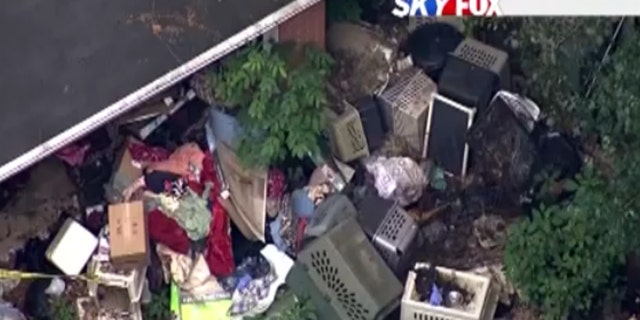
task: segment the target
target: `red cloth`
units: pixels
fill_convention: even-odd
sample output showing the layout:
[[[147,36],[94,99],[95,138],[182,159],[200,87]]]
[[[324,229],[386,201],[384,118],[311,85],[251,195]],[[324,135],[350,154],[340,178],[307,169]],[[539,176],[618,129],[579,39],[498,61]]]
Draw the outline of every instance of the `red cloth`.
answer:
[[[231,238],[229,230],[229,218],[227,213],[218,200],[220,185],[216,178],[215,166],[211,154],[207,153],[203,161],[203,169],[201,175],[201,182],[189,181],[189,187],[195,192],[200,193],[204,191],[204,183],[213,181],[214,185],[209,196],[212,208],[212,218],[209,235],[206,241],[207,247],[205,255],[205,259],[212,274],[216,276],[226,276],[231,274],[235,268],[232,250]],[[151,238],[155,241],[162,244],[179,253],[188,254],[190,241],[185,231],[172,219],[168,217],[159,210],[155,210],[149,213],[149,233]]]
[[[132,141],[128,147],[131,157],[134,161],[143,162],[156,162],[165,160],[169,158],[170,152],[165,149],[158,147],[154,147],[148,146],[142,143]]]
[[[148,223],[149,235],[151,239],[166,246],[177,253],[188,254],[190,245],[190,240],[184,230],[179,226],[175,220],[166,216],[163,212],[158,209],[156,209],[148,213]]]

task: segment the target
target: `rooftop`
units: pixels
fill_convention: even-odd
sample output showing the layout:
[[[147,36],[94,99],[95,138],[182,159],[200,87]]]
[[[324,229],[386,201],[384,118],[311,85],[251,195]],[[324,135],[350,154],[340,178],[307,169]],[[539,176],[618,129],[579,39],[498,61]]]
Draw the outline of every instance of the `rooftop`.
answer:
[[[47,141],[40,153],[50,153],[61,146],[61,142],[49,140],[73,126],[95,115],[141,88],[181,66],[288,4],[318,2],[314,1],[270,0],[151,0],[143,1],[115,0],[103,1],[93,0],[75,1],[26,0],[6,2],[0,12],[0,38],[5,39],[0,55],[1,72],[0,77],[0,103],[2,147],[0,151],[0,182],[23,167],[7,168],[8,163]],[[109,113],[101,117],[114,118]],[[35,158],[33,151],[30,157]]]

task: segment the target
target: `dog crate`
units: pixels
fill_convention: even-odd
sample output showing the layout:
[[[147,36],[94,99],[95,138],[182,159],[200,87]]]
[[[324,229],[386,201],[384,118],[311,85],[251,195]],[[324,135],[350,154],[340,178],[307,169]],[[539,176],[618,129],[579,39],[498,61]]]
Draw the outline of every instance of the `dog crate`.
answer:
[[[298,261],[287,277],[287,284],[298,297],[311,299],[311,303],[316,307],[319,319],[326,320],[364,320],[383,319],[398,306],[399,299],[402,294],[402,286],[371,244],[355,219],[351,218],[341,223],[324,235],[311,243],[298,254]]]
[[[436,267],[437,274],[446,280],[454,282],[461,288],[473,295],[469,302],[464,307],[456,308],[441,306],[435,306],[428,303],[419,301],[415,285],[416,276],[416,272],[410,271],[407,278],[401,304],[401,320],[493,320],[498,301],[498,295],[496,290],[492,285],[490,277],[482,276],[467,272],[463,272],[441,267]]]
[[[369,155],[369,148],[367,139],[359,113],[356,108],[347,102],[343,100],[344,110],[340,115],[328,108],[326,110],[326,121],[328,124],[328,133],[330,140],[331,149],[336,158],[344,162],[349,162]]]
[[[374,246],[385,261],[397,276],[402,276],[411,266],[411,260],[422,243],[417,223],[414,220],[407,212],[394,201],[384,199],[376,195],[372,195],[362,200],[359,210],[358,219],[365,232],[372,240]]]
[[[398,82],[388,89],[383,92],[379,99],[383,106],[387,127],[392,129],[395,135],[404,139],[413,150],[419,154],[422,152],[425,127],[428,111],[437,90],[436,84],[422,71],[416,68],[412,68],[403,72]]]
[[[493,47],[472,38],[468,38],[459,44],[452,54],[454,56],[474,64],[479,67],[483,68],[490,71],[499,77],[500,89],[505,90],[509,90],[511,86],[511,79],[509,63],[509,57],[506,52]]]
[[[307,223],[305,231],[305,237],[308,238],[320,237],[334,227],[340,222],[356,216],[356,210],[352,202],[345,195],[339,194],[335,194],[322,201],[315,210],[313,216]]]
[[[499,77],[491,71],[459,57],[450,54],[447,59],[438,83],[438,93],[461,104],[472,108],[481,110],[486,108],[490,102],[493,96],[499,90]]]

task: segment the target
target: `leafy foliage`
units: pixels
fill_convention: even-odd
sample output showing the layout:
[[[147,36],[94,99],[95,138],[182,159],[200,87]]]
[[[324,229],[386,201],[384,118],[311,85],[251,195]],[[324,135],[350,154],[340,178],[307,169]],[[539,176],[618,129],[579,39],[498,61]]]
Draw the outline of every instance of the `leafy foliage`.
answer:
[[[58,297],[53,297],[51,300],[51,309],[52,319],[61,320],[73,320],[77,319],[77,314],[76,309],[72,302],[71,302],[63,296]]]
[[[286,310],[276,315],[271,317],[267,317],[263,315],[249,319],[250,320],[318,320],[315,309],[309,300],[300,300],[295,303],[292,308]]]
[[[348,21],[353,22],[359,20],[362,13],[362,9],[358,0],[326,0],[326,10],[329,21],[334,22],[341,22]]]
[[[251,166],[266,166],[283,159],[288,155],[301,158],[310,152],[318,152],[318,140],[322,126],[323,110],[327,102],[325,80],[329,74],[333,61],[327,54],[311,47],[304,47],[301,59],[296,54],[298,50],[285,46],[276,45],[259,46],[255,45],[242,50],[223,66],[223,70],[215,79],[215,94],[228,105],[239,107],[239,121],[245,131],[238,149],[238,155],[245,164]]]
[[[640,147],[638,137],[640,126],[636,123],[640,118],[640,89],[637,77],[632,71],[640,67],[637,57],[640,52],[640,43],[637,35],[631,35],[607,63],[592,95],[586,98],[573,96],[573,102],[582,108],[571,110],[587,132],[597,134],[602,140],[602,147],[612,160],[617,171],[612,180],[602,177],[594,167],[588,166],[575,183],[569,184],[576,192],[571,202],[565,204],[540,208],[534,213],[533,218],[516,225],[511,231],[505,254],[506,273],[522,291],[526,299],[544,307],[546,317],[550,319],[563,319],[572,311],[587,311],[594,299],[612,284],[613,271],[624,262],[625,256],[640,244],[635,232],[640,224],[637,189],[640,185]]]
[[[588,169],[578,180],[578,186],[574,200],[563,206],[542,207],[534,211],[532,219],[516,225],[511,231],[505,254],[506,273],[522,291],[527,300],[542,306],[548,319],[565,319],[571,310],[585,311],[589,309],[594,298],[598,291],[610,281],[612,270],[624,261],[625,254],[630,250],[629,233],[624,229],[629,229],[630,216],[628,210],[607,184],[592,171]]]
[[[487,33],[503,33],[507,42],[503,44],[517,52],[516,57],[525,76],[524,92],[540,105],[554,118],[562,122],[571,121],[575,111],[580,107],[579,98],[588,84],[597,61],[596,54],[609,37],[616,19],[608,17],[588,18],[552,18],[534,17],[528,18],[487,19],[479,18],[465,20],[465,26],[469,33],[484,38]]]
[[[171,315],[170,306],[170,293],[168,287],[164,287],[159,293],[154,293],[150,303],[142,306],[143,319],[148,320],[168,320],[172,319]]]

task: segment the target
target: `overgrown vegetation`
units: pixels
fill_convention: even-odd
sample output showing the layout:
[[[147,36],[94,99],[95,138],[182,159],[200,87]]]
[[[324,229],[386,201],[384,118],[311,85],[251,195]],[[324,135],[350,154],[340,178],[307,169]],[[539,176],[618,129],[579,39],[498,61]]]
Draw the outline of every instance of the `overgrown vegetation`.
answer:
[[[520,290],[526,300],[543,307],[547,319],[566,319],[570,313],[577,312],[583,315],[591,309],[595,300],[605,297],[616,283],[617,268],[623,266],[626,256],[639,245],[635,231],[640,224],[637,188],[640,183],[640,147],[638,137],[640,133],[640,85],[635,70],[639,69],[640,37],[632,34],[607,62],[590,96],[584,97],[584,91],[589,85],[586,69],[594,70],[590,64],[597,61],[590,55],[604,43],[603,35],[611,31],[611,19],[536,18],[509,22],[518,26],[510,37],[519,52],[525,75],[528,79],[525,89],[543,109],[553,116],[581,129],[584,136],[598,136],[600,154],[610,162],[614,170],[607,174],[592,161],[588,161],[583,172],[566,186],[575,193],[572,199],[564,203],[538,207],[532,217],[515,226],[511,231],[505,254],[505,266],[507,274]],[[467,26],[478,28],[500,29],[485,22]],[[570,60],[574,60],[572,64],[565,64]]]
[[[252,45],[236,54],[225,64],[215,80],[215,93],[226,105],[239,108],[238,119],[244,131],[238,150],[239,158],[248,166],[267,166],[290,156],[301,158],[312,152],[318,152],[318,141],[322,126],[323,110],[327,102],[325,82],[334,62],[329,55],[312,47],[299,48],[285,45]]]
[[[274,316],[270,317],[263,315],[247,319],[248,320],[316,320],[318,319],[314,308],[310,301],[311,300],[299,300],[290,308]]]
[[[77,320],[77,314],[75,306],[67,299],[63,296],[55,297],[51,298],[51,311],[52,319],[61,320]]]
[[[517,18],[495,19],[473,18],[465,20],[465,27],[470,34],[484,40],[494,34],[500,34],[506,41],[500,45],[513,49],[516,54],[512,58],[523,71],[525,82],[523,86],[524,93],[535,100],[549,115],[560,123],[569,127],[573,124],[574,114],[580,106],[579,99],[584,92],[592,76],[599,52],[607,40],[617,19],[613,18]]]
[[[326,0],[326,13],[328,18],[330,22],[358,21],[360,18],[362,13],[362,9],[358,0]]]
[[[171,320],[172,318],[170,308],[170,293],[168,287],[164,287],[160,292],[152,294],[152,298],[150,303],[142,306],[142,312],[144,320]]]

